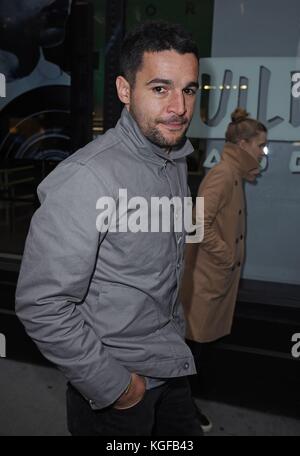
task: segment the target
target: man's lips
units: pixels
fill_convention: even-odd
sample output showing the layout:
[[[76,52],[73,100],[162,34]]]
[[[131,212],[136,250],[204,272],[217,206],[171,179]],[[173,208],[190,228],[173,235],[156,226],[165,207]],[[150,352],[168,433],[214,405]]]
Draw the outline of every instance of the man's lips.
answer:
[[[186,124],[178,123],[166,123],[168,124],[164,124],[167,128],[174,129],[180,129]]]
[[[160,123],[167,128],[172,130],[172,129],[176,130],[178,129],[182,129],[182,127],[187,125],[187,120],[185,119],[181,119],[183,120],[179,120],[161,121]]]

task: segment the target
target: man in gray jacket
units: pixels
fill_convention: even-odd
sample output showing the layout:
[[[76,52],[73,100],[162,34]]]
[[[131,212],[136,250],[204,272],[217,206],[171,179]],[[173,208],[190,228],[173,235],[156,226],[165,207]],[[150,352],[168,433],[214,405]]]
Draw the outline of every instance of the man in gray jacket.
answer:
[[[173,198],[182,201],[188,195],[186,157],[193,149],[185,134],[192,116],[198,85],[198,51],[189,34],[177,26],[159,22],[145,23],[128,34],[123,43],[121,62],[121,74],[116,81],[118,96],[125,106],[117,126],[78,151],[60,164],[39,186],[38,193],[41,205],[33,217],[26,243],[16,294],[16,310],[28,333],[43,354],[63,372],[68,380],[67,409],[69,431],[74,435],[200,435],[201,431],[186,376],[196,372],[192,355],[184,340],[185,327],[178,292],[182,273],[185,236],[184,228],[175,229],[176,220],[183,216],[179,205],[170,205],[171,211],[165,218],[165,203]],[[170,229],[157,228],[152,212],[154,200],[162,202],[160,213],[165,220],[169,217]],[[137,201],[146,203],[150,213],[138,210]]]

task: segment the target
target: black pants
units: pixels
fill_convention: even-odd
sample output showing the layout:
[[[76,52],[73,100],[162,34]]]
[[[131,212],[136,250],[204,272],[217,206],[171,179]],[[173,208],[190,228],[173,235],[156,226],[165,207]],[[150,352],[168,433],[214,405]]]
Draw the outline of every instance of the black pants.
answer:
[[[109,407],[99,410],[92,410],[89,404],[76,389],[69,385],[67,392],[67,412],[68,428],[71,434],[75,436],[85,435],[92,436],[149,436],[153,435],[178,436],[198,436],[202,435],[202,431],[196,416],[195,408],[191,395],[189,383],[186,377],[179,377],[181,378],[170,379],[163,385],[147,391],[140,403],[133,407],[126,410],[119,410]]]

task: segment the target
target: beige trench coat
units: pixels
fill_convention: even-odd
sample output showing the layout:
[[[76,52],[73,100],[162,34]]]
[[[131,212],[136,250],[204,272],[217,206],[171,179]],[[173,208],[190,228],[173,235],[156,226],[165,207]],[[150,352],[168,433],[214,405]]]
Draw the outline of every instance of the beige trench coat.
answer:
[[[232,143],[225,143],[220,163],[210,170],[199,187],[198,196],[204,197],[204,240],[198,244],[187,244],[185,259],[185,268],[182,285],[181,297],[187,321],[187,338],[199,342],[208,342],[213,341],[230,333],[240,277],[244,256],[245,222],[244,179],[247,179],[248,172],[258,167],[258,161],[248,153]]]

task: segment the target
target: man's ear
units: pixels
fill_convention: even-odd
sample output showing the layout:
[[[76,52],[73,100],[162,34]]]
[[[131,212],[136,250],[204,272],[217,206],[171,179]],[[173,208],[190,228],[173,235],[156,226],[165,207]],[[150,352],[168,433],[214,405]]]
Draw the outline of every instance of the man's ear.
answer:
[[[116,79],[116,87],[118,95],[119,98],[121,102],[125,104],[125,106],[128,106],[130,102],[130,86],[128,81],[122,76],[118,76]]]

